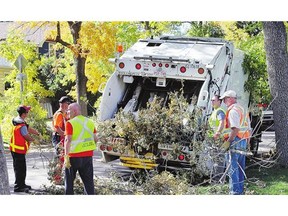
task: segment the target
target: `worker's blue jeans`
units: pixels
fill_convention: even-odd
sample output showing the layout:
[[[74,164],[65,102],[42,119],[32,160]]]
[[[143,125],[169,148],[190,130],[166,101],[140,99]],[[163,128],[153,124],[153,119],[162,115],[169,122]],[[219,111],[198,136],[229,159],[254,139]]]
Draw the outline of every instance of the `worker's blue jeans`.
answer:
[[[92,195],[94,194],[94,190],[93,169],[93,163],[92,156],[90,157],[71,157],[70,160],[71,166],[69,169],[65,168],[65,194],[70,195],[74,194],[74,189],[73,191],[74,183],[74,179],[75,181],[77,171],[78,171],[82,181],[84,185],[85,193],[85,194]]]
[[[245,152],[247,151],[246,146],[247,148],[247,140],[236,137],[230,146],[230,151],[227,156],[229,158],[227,158],[229,169],[228,173],[229,175],[229,182],[230,194],[236,195],[240,195],[243,194],[244,190],[245,168],[245,160],[246,156],[245,155],[238,152],[237,151],[238,150]],[[232,151],[236,150],[236,152]]]

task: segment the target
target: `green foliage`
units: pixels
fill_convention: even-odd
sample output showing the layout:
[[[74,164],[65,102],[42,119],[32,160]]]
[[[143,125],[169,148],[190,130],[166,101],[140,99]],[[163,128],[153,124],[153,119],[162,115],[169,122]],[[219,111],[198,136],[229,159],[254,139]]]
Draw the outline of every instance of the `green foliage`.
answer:
[[[220,23],[214,22],[203,22],[199,21],[201,22],[191,22],[191,27],[188,31],[187,34],[188,36],[199,37],[210,37],[223,38],[224,36],[224,31],[219,24]]]
[[[255,21],[237,21],[236,23],[236,27],[239,29],[244,29],[246,33],[247,33],[251,36],[256,36],[260,33],[262,33],[262,26],[261,22]]]
[[[124,46],[124,51],[126,50],[134,44],[137,40],[141,38],[141,33],[139,30],[139,24],[136,22],[120,22],[117,28],[117,35],[116,33],[117,41],[118,43],[122,43]]]
[[[256,103],[265,103],[269,104],[271,100],[271,96],[270,91],[268,77],[266,62],[266,57],[264,49],[264,41],[263,34],[259,33],[258,35],[240,43],[239,48],[245,51],[245,56],[243,64],[243,68],[245,72],[249,74],[248,80],[245,84],[245,89],[250,92],[250,100]]]
[[[71,90],[75,84],[76,83],[71,80],[75,80],[75,75],[73,69],[73,68],[70,64],[71,61],[67,59],[68,57],[64,58],[64,54],[61,54],[63,55],[57,57],[55,56],[50,57],[42,56],[41,57],[41,65],[39,66],[38,71],[37,77],[41,83],[42,86],[48,91],[54,92],[51,98],[52,105],[55,101],[57,105],[58,103],[59,98],[64,95],[69,95],[73,98],[71,91]]]
[[[37,77],[37,72],[38,68],[41,64],[41,62],[38,58],[38,55],[36,51],[36,46],[30,43],[24,42],[21,35],[10,35],[5,42],[0,44],[0,55],[7,59],[11,62],[15,62],[15,61],[19,54],[21,54],[26,58],[28,63],[25,68],[24,73],[26,76],[26,80],[24,80],[24,90],[21,95],[20,86],[20,82],[16,80],[16,77],[19,72],[17,69],[14,70],[4,79],[11,84],[11,88],[5,91],[4,92],[0,102],[0,117],[2,128],[3,135],[5,139],[9,139],[11,135],[12,125],[11,121],[18,113],[16,112],[17,108],[21,103],[32,106],[27,122],[33,127],[43,134],[47,136],[46,124],[44,120],[46,117],[46,112],[41,106],[39,102],[42,98],[47,97],[52,95],[53,93],[44,89],[41,83]]]

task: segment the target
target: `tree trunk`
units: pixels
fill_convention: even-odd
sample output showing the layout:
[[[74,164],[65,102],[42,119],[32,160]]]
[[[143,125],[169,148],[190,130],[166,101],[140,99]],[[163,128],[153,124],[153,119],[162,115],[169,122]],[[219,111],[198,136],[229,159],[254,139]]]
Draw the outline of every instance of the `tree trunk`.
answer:
[[[76,80],[76,85],[77,99],[77,103],[79,103],[81,107],[82,113],[82,115],[87,116],[87,91],[86,87],[87,83],[87,78],[85,75],[85,68],[86,58],[83,58],[79,55],[78,57],[74,57],[75,68]]]
[[[83,51],[81,48],[81,44],[77,43],[80,37],[80,33],[82,22],[73,22],[69,21],[68,23],[70,28],[71,34],[72,34],[74,47],[78,47],[77,50],[78,50],[76,55],[74,52],[74,62],[76,78],[76,83],[77,99],[77,103],[79,103],[81,107],[82,113],[85,116],[87,116],[87,88],[86,86],[87,82],[87,78],[85,74],[86,55],[83,55]]]
[[[10,195],[10,191],[9,184],[8,174],[6,160],[4,150],[3,140],[2,138],[1,127],[0,130],[0,195]]]
[[[288,168],[288,108],[287,110],[288,104],[287,90],[288,86],[288,67],[287,44],[287,36],[285,27],[283,22],[263,22],[264,38],[265,47],[269,81],[270,89],[273,100],[272,106],[274,117],[274,121],[276,140],[276,150],[279,154],[279,164]]]

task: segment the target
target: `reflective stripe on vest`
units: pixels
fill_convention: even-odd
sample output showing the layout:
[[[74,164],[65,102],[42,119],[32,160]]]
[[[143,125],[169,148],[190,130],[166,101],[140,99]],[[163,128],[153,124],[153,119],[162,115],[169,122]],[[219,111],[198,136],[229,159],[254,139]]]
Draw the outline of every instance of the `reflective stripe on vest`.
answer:
[[[10,141],[10,149],[13,153],[14,152],[22,154],[26,154],[26,153],[29,148],[29,142],[25,140],[25,139],[21,134],[21,127],[27,125],[23,123],[24,124],[20,124],[13,127],[11,140]]]
[[[226,113],[225,122],[226,120],[225,128],[223,132],[223,135],[225,139],[228,139],[231,132],[232,131],[229,124],[229,114],[232,109],[234,109],[239,114],[240,118],[240,129],[237,135],[240,139],[245,138],[245,139],[250,137],[249,125],[249,121],[248,118],[249,118],[248,114],[246,115],[244,115],[244,110],[241,106],[237,104],[232,104],[228,109]]]
[[[222,110],[225,115],[225,110],[220,107],[219,107],[213,111],[209,119],[209,123],[210,127],[214,130],[212,131],[216,131],[220,123],[219,118],[218,120],[217,116],[218,111]],[[224,120],[225,122],[225,119]]]
[[[94,124],[91,120],[81,115],[77,116],[70,120],[69,121],[71,124],[73,129],[73,133],[71,142],[71,146],[70,153],[76,153],[88,151],[96,149],[96,145],[94,139],[94,133],[93,135],[94,129]]]

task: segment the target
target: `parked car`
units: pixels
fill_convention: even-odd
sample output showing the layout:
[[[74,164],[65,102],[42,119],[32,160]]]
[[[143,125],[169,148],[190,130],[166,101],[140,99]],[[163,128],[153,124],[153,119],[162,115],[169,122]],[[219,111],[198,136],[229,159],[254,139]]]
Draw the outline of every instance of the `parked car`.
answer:
[[[259,104],[257,106],[264,111],[262,111],[262,115],[253,115],[252,112],[250,117],[251,121],[251,127],[253,131],[253,136],[251,137],[250,144],[250,149],[254,156],[256,156],[258,151],[260,141],[261,143],[262,141],[262,132],[268,130],[274,130],[274,124],[273,111],[271,106],[268,106],[268,104]]]
[[[273,111],[271,106],[269,107],[265,110],[263,112],[262,126],[262,130],[273,130],[274,120],[273,115]]]

